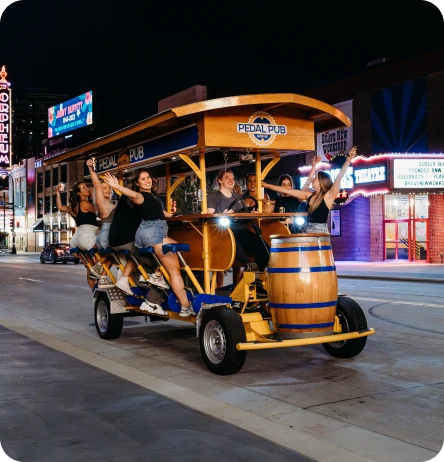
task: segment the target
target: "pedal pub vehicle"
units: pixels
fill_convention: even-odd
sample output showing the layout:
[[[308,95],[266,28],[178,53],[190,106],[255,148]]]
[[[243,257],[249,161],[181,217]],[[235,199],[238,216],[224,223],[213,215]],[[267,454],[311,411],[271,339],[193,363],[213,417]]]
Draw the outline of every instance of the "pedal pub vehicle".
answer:
[[[97,174],[109,172],[121,179],[124,173],[143,167],[149,168],[159,178],[165,178],[167,210],[171,207],[172,193],[187,176],[194,174],[200,182],[201,213],[168,218],[169,234],[178,243],[163,245],[163,252],[177,252],[183,273],[189,299],[197,316],[179,318],[180,305],[171,290],[166,290],[162,305],[167,312],[166,318],[195,323],[203,359],[210,370],[218,374],[230,374],[238,372],[244,364],[248,350],[290,347],[321,344],[330,355],[343,358],[355,357],[363,350],[368,336],[374,334],[374,329],[368,328],[365,316],[359,305],[349,297],[338,295],[337,276],[328,233],[304,234],[291,234],[285,223],[286,218],[301,219],[298,213],[264,213],[261,183],[283,154],[288,155],[314,150],[315,132],[351,125],[350,121],[341,111],[321,101],[295,94],[261,94],[237,96],[203,101],[170,109],[116,132],[48,159],[45,164],[95,158]],[[258,195],[256,213],[207,214],[207,171],[220,170],[238,164],[241,156],[254,156]],[[270,255],[268,267],[263,273],[244,272],[241,281],[236,285],[216,289],[216,275],[231,268],[235,259],[235,239],[229,225],[230,220],[246,220],[268,245]],[[139,307],[150,289],[138,287],[132,282],[134,296],[127,296],[117,288],[96,289],[93,296],[96,329],[101,338],[112,339],[120,336],[125,316],[147,316]],[[141,263],[136,261],[142,276],[148,278]],[[119,255],[113,254],[116,264],[120,264]],[[225,226],[220,223],[220,217],[226,220]],[[257,290],[260,284],[267,292]],[[161,268],[167,281],[169,275]],[[110,279],[116,280],[110,271]]]

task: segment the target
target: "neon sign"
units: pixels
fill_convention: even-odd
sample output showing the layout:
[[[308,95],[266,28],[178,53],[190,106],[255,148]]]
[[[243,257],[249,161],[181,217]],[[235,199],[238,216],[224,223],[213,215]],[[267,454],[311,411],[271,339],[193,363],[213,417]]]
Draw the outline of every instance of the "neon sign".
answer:
[[[10,167],[11,159],[10,160],[11,148],[11,95],[10,84],[6,79],[7,73],[4,66],[2,66],[0,74],[1,79],[0,80],[0,167],[5,168]]]

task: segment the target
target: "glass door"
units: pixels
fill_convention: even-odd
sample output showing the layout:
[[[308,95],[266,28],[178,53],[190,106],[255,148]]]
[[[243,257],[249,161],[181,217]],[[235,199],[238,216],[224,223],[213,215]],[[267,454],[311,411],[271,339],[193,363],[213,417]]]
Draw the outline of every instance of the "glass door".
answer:
[[[416,261],[427,261],[427,221],[419,221],[415,220],[414,225],[414,235],[412,241],[411,251],[412,259]]]
[[[385,222],[385,260],[409,260],[409,222],[408,221],[401,221]]]

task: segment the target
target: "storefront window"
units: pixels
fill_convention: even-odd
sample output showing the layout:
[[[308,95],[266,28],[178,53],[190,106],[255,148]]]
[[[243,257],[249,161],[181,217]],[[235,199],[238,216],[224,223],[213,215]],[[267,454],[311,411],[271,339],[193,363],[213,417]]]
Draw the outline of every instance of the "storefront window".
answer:
[[[423,219],[428,218],[428,195],[416,195],[415,198],[415,218],[420,219],[425,218]]]
[[[409,219],[409,195],[386,195],[385,200],[385,220],[390,220]]]
[[[428,256],[427,251],[428,244],[427,239],[428,201],[428,195],[419,195],[412,194],[408,195],[385,195],[385,260],[394,260],[426,261]]]

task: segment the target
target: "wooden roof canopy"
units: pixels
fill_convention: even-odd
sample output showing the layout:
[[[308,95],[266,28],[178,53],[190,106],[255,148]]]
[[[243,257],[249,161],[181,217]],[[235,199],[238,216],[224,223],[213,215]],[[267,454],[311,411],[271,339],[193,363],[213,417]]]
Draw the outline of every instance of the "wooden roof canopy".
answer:
[[[44,159],[45,165],[94,157],[99,158],[108,154],[121,153],[151,140],[162,142],[162,138],[191,126],[195,127],[196,145],[177,151],[165,151],[149,158],[150,162],[154,160],[167,160],[176,153],[208,152],[207,167],[211,166],[211,152],[219,151],[241,152],[259,150],[263,156],[314,150],[314,133],[352,125],[350,119],[335,107],[315,99],[296,94],[283,93],[281,94],[260,94],[235,96],[202,101],[173,108],[157,114],[125,128],[80,146]],[[271,144],[264,146],[257,142],[250,133],[239,133],[238,123],[251,123],[259,112],[259,117],[265,112],[269,124],[271,119],[277,125],[286,127],[285,136],[276,135]]]

